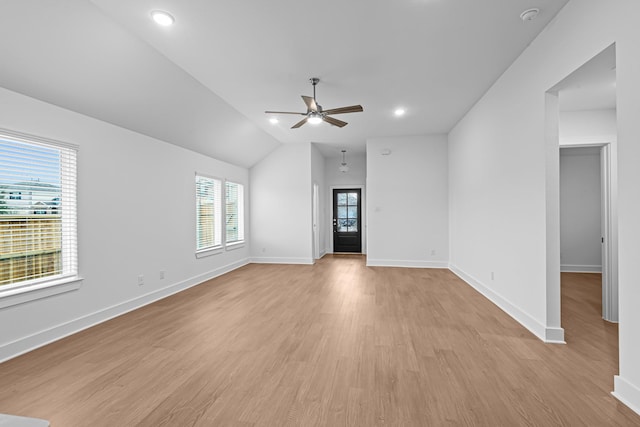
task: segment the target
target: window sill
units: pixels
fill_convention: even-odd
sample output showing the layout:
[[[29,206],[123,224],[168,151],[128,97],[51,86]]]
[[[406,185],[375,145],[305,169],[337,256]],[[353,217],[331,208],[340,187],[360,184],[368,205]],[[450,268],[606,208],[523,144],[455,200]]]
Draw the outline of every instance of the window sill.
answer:
[[[245,241],[237,241],[239,242],[228,243],[225,247],[226,251],[230,251],[243,248],[245,245]]]
[[[72,277],[67,277],[26,286],[15,288],[4,291],[0,291],[0,309],[60,294],[79,289],[81,287],[83,279],[77,276]]]
[[[195,255],[196,259],[198,259],[219,254],[223,252],[223,248],[221,246],[217,246],[219,247],[210,248],[198,251],[196,251]]]

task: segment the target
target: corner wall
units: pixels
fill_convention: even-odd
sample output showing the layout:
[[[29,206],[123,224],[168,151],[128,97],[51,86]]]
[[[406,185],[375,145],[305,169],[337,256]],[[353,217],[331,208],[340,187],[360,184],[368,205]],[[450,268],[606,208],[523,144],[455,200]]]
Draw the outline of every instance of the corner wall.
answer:
[[[553,247],[547,248],[547,229],[553,229],[559,220],[547,206],[556,202],[547,193],[558,186],[558,163],[547,153],[557,149],[557,141],[545,141],[546,92],[583,64],[615,42],[617,62],[619,186],[620,375],[615,378],[615,396],[640,413],[640,313],[640,289],[636,265],[640,255],[640,199],[637,188],[640,177],[640,123],[636,117],[640,107],[640,80],[636,71],[640,68],[640,27],[635,19],[640,13],[640,2],[625,1],[571,0],[450,133],[451,261],[452,269],[491,298],[541,339],[557,338],[560,334],[559,304],[547,306],[549,294],[558,291],[547,287],[547,272],[551,279],[559,275],[559,262],[553,267]]]
[[[248,263],[249,259],[248,246],[199,259],[195,258],[195,171],[249,185],[248,169],[231,165],[179,147],[0,88],[0,127],[11,130],[78,144],[78,222],[79,274],[84,279],[80,289],[42,299],[0,309],[0,362],[189,287]],[[144,285],[138,286],[137,277],[144,274]],[[160,270],[165,271],[165,279],[160,279]]]
[[[311,154],[311,143],[297,143],[295,144],[284,144],[250,169],[251,205],[250,220],[252,233],[251,248],[251,262],[265,263],[313,264]]]
[[[326,160],[317,147],[312,142],[311,147],[311,168],[312,196],[313,194],[313,185],[318,184],[318,201],[317,212],[318,214],[317,223],[313,226],[318,228],[318,234],[319,258],[322,258],[327,252],[327,234],[329,229],[331,231],[330,222],[327,216],[327,211],[328,189],[326,185],[325,160]]]
[[[444,268],[448,267],[448,188],[447,165],[447,137],[443,135],[378,138],[367,140],[367,243],[367,266],[429,267]],[[380,154],[383,149],[391,150],[389,155]]]

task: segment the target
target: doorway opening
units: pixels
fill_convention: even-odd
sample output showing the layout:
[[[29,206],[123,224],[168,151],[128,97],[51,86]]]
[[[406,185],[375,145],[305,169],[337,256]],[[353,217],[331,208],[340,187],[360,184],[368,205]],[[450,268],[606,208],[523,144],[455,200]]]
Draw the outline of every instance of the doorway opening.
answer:
[[[566,330],[566,316],[579,317],[587,313],[567,313],[565,298],[580,299],[574,302],[575,308],[581,307],[584,312],[594,311],[597,320],[601,318],[611,322],[617,322],[617,294],[612,296],[611,292],[617,292],[617,280],[614,276],[615,269],[612,264],[612,244],[613,240],[611,222],[612,208],[611,165],[611,143],[579,146],[564,146],[560,148],[560,252],[562,311],[563,325]],[[579,325],[583,325],[589,322],[583,318]]]
[[[564,326],[581,325],[568,318],[576,319],[576,311],[566,312],[568,304],[576,298],[585,298],[582,307],[587,311],[597,306],[599,312],[595,322],[602,323],[602,319],[616,323],[618,319],[617,247],[617,150],[615,48],[614,44],[592,58],[547,92],[546,97],[547,184],[547,315],[548,329],[556,329],[562,333],[564,341]],[[562,227],[563,217],[568,212],[560,210],[567,201],[562,199],[561,165],[568,159],[560,153],[579,153],[565,150],[582,150],[582,155],[592,156],[588,162],[599,167],[599,171],[591,169],[592,192],[590,196],[596,211],[589,214],[580,213],[571,226],[582,221],[591,222],[589,230],[576,228],[570,232],[577,233],[572,244],[577,245],[580,238],[586,238],[590,243],[581,247],[578,255],[569,253],[568,230]],[[601,283],[602,290],[596,302],[584,292],[587,286],[597,286]],[[584,328],[579,328],[570,334],[584,334]],[[582,199],[570,203],[582,203],[587,195],[583,195]],[[586,183],[578,181],[573,183],[578,187]],[[571,289],[564,289],[565,281]],[[585,287],[581,288],[577,283],[582,283]]]

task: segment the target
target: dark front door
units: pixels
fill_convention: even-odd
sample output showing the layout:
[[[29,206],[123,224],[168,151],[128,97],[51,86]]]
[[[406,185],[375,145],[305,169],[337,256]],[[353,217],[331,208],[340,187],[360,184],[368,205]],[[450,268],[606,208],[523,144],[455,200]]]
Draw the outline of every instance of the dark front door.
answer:
[[[333,252],[350,252],[361,253],[361,189],[333,189]]]

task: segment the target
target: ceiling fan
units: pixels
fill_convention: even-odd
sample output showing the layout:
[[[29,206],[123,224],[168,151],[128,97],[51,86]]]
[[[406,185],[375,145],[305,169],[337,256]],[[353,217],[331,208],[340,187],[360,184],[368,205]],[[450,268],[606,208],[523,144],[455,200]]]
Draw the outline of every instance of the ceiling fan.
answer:
[[[319,82],[319,78],[314,77],[309,80],[313,86],[313,97],[301,95],[307,107],[307,113],[274,111],[264,111],[268,114],[292,114],[305,116],[302,120],[292,126],[292,129],[298,128],[308,122],[313,124],[317,124],[323,121],[341,128],[347,125],[348,123],[329,116],[332,115],[350,113],[363,111],[363,107],[360,105],[356,105],[325,110],[316,102],[316,96],[315,92],[316,86]]]

